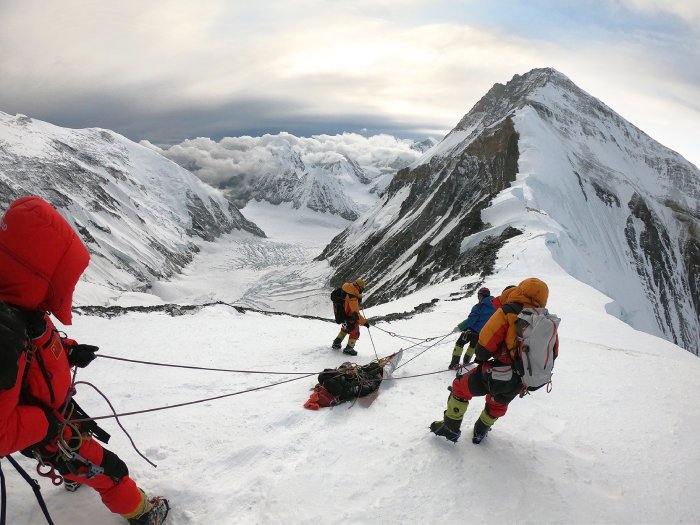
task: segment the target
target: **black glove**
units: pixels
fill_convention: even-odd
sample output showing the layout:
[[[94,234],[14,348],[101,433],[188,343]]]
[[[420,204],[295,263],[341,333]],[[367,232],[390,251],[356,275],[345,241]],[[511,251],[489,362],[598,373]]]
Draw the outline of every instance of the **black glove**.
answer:
[[[96,356],[94,352],[98,351],[99,347],[93,345],[81,344],[76,344],[71,347],[68,357],[69,364],[80,368],[84,368],[94,360]]]
[[[475,349],[474,359],[476,363],[481,364],[487,362],[491,358],[492,354],[484,347],[478,342]]]
[[[16,312],[6,304],[0,301],[0,390],[10,389],[16,384],[19,371],[19,358],[27,342],[27,335],[25,325],[20,316],[16,315]]]
[[[365,326],[368,328],[370,328],[370,322],[367,320],[365,320]]]

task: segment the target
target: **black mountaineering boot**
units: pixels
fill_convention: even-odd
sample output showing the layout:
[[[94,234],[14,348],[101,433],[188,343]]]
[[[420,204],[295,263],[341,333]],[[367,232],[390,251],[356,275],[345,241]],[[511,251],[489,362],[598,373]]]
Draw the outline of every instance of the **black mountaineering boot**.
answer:
[[[357,352],[353,347],[347,346],[343,349],[343,353],[346,354],[354,356],[358,355],[357,354]]]
[[[78,490],[82,485],[82,483],[75,481],[64,479],[64,489],[69,492],[74,492]]]
[[[430,425],[430,431],[439,436],[443,436],[448,440],[456,443],[461,435],[460,426],[461,428],[461,420],[455,420],[445,416],[443,420],[435,421]]]
[[[472,442],[475,444],[480,444],[482,440],[486,437],[491,428],[481,421],[480,417],[475,423],[473,431],[473,435]]]
[[[444,412],[442,421],[434,421],[429,427],[432,432],[439,436],[442,436],[451,441],[456,443],[461,434],[460,428],[462,423],[462,419],[468,407],[469,401],[456,397],[451,393],[448,399],[447,408]]]
[[[451,361],[448,367],[449,370],[455,370],[459,368],[460,356],[458,355],[452,355]]]
[[[341,340],[337,338],[333,341],[331,348],[337,350],[341,349]]]

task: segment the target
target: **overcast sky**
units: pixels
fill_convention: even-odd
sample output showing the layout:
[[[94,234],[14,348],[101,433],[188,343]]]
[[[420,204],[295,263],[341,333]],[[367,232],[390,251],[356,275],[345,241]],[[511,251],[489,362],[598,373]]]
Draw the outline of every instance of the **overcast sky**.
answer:
[[[101,127],[115,130],[136,141],[143,139],[160,144],[177,143],[187,138],[259,135],[284,131],[300,136],[347,131],[368,134],[383,132],[406,138],[442,137],[491,86],[537,67],[553,67],[656,139],[700,166],[700,0],[167,0],[120,0],[116,2],[82,0],[0,0],[0,111],[22,113],[66,127]]]

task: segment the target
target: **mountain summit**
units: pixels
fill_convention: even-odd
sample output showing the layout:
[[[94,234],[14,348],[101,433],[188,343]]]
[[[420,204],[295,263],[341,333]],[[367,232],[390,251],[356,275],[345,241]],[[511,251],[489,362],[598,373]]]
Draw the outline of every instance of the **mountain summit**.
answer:
[[[545,68],[514,76],[506,85],[496,83],[441,142],[396,176],[378,205],[334,239],[321,256],[336,269],[331,285],[350,275],[363,275],[371,284],[370,305],[403,295],[428,284],[474,274],[486,279],[506,244],[512,247],[527,239],[543,245],[565,271],[609,296],[608,311],[633,327],[668,339],[698,354],[700,346],[700,171],[678,154],[661,145],[556,70]],[[531,260],[532,267],[521,269],[524,276],[537,272],[538,260]]]

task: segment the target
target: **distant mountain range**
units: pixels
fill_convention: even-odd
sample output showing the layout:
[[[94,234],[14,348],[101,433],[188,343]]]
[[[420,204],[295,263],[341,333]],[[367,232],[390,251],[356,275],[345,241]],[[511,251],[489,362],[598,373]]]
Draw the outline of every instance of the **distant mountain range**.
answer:
[[[475,273],[487,278],[502,248],[524,239],[543,243],[566,272],[610,296],[609,312],[640,330],[663,336],[698,354],[700,345],[700,171],[681,156],[658,143],[553,69],[535,69],[524,75],[517,75],[505,85],[496,84],[440,143],[394,177],[378,205],[337,236],[319,258],[336,268],[331,284],[336,285],[351,275],[363,275],[372,285],[366,305],[381,303],[429,284]],[[533,259],[531,268],[523,268],[523,278],[536,272],[538,261]]]
[[[367,138],[356,134],[347,134],[332,136],[297,137],[286,133],[256,137],[228,137],[217,142],[204,138],[188,140],[174,146],[160,147],[146,142],[142,143],[181,165],[205,181],[223,190],[239,208],[244,208],[251,200],[268,202],[274,204],[291,203],[295,209],[307,208],[314,211],[337,215],[351,221],[374,205],[397,171],[409,165],[438,141],[429,138],[421,142],[397,139],[386,135]]]
[[[13,116],[0,112],[0,208],[4,210],[13,199],[25,195],[36,195],[46,199],[58,208],[80,234],[91,254],[92,260],[84,278],[96,286],[124,290],[145,290],[154,279],[166,278],[181,270],[199,249],[196,243],[201,240],[213,240],[224,233],[240,230],[255,236],[264,236],[263,231],[242,216],[238,209],[219,191],[203,183],[189,172],[154,152],[110,131],[98,129],[75,130],[62,128],[21,115]]]

